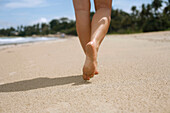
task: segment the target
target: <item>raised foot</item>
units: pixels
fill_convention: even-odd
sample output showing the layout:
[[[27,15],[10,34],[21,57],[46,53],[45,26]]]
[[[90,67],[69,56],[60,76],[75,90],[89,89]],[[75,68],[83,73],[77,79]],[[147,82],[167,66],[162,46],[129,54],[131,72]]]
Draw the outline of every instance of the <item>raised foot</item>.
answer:
[[[94,42],[89,42],[86,46],[86,58],[85,63],[83,69],[83,79],[86,80],[90,80],[90,78],[91,78],[96,74],[98,74],[97,67],[97,60],[96,62],[97,58],[97,53],[96,46]]]

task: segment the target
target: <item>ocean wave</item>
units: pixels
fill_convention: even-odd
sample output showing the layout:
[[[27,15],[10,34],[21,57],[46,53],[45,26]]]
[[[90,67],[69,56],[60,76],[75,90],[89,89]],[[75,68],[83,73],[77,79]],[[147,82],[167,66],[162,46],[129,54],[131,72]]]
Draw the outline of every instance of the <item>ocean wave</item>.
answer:
[[[0,40],[0,45],[4,45],[17,44],[23,43],[36,42],[42,41],[55,40],[60,39],[58,38],[53,37],[55,38],[53,38],[49,37],[51,38],[45,37],[35,37],[37,38],[29,37],[23,37],[25,38],[21,37],[11,38],[5,37],[1,37]]]

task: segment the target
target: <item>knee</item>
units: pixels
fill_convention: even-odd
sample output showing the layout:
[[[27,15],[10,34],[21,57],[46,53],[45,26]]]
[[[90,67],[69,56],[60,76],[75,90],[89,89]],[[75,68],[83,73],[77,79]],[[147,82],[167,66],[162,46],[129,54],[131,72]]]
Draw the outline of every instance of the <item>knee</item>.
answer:
[[[78,0],[73,0],[74,6],[75,11],[90,11],[91,6],[90,8],[90,2],[87,2],[87,0],[80,0],[76,1]],[[74,1],[75,1],[75,2],[74,3]]]
[[[96,11],[100,9],[105,9],[107,11],[111,11],[112,7],[110,4],[106,4],[105,3],[101,4],[97,4],[95,7],[95,9]]]
[[[83,7],[75,7],[75,9],[76,13],[78,11],[88,11],[89,13],[90,9],[91,8]]]

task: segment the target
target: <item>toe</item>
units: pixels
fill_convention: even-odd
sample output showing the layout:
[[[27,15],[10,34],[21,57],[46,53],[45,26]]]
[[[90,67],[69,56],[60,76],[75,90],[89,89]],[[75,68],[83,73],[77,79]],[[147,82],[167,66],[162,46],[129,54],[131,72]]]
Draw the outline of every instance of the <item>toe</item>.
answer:
[[[95,71],[95,75],[99,74],[99,72],[97,71]]]
[[[86,76],[87,75],[83,74],[83,79],[86,80]]]
[[[90,80],[90,77],[86,77],[86,80]]]
[[[88,75],[83,74],[83,79],[86,80],[90,80],[90,77],[86,76]]]

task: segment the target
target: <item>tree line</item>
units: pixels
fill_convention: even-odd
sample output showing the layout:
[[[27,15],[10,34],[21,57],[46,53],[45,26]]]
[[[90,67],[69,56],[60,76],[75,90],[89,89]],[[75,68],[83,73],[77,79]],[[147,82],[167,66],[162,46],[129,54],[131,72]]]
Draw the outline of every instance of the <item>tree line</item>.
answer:
[[[132,12],[133,13],[128,13],[122,10],[116,9],[112,9],[111,14],[111,23],[109,28],[108,33],[112,34],[113,33],[129,33],[144,32],[159,31],[170,30],[170,0],[153,0],[151,4],[142,4],[140,11],[136,6],[132,6],[131,10]],[[76,22],[65,17],[51,20],[49,23],[42,23],[40,24],[38,23],[31,26],[19,26],[16,28],[12,27],[5,29],[0,29],[0,36],[23,36],[42,35],[55,34],[58,32],[64,33],[68,35],[77,35],[76,28]],[[91,20],[95,12],[90,12]]]

